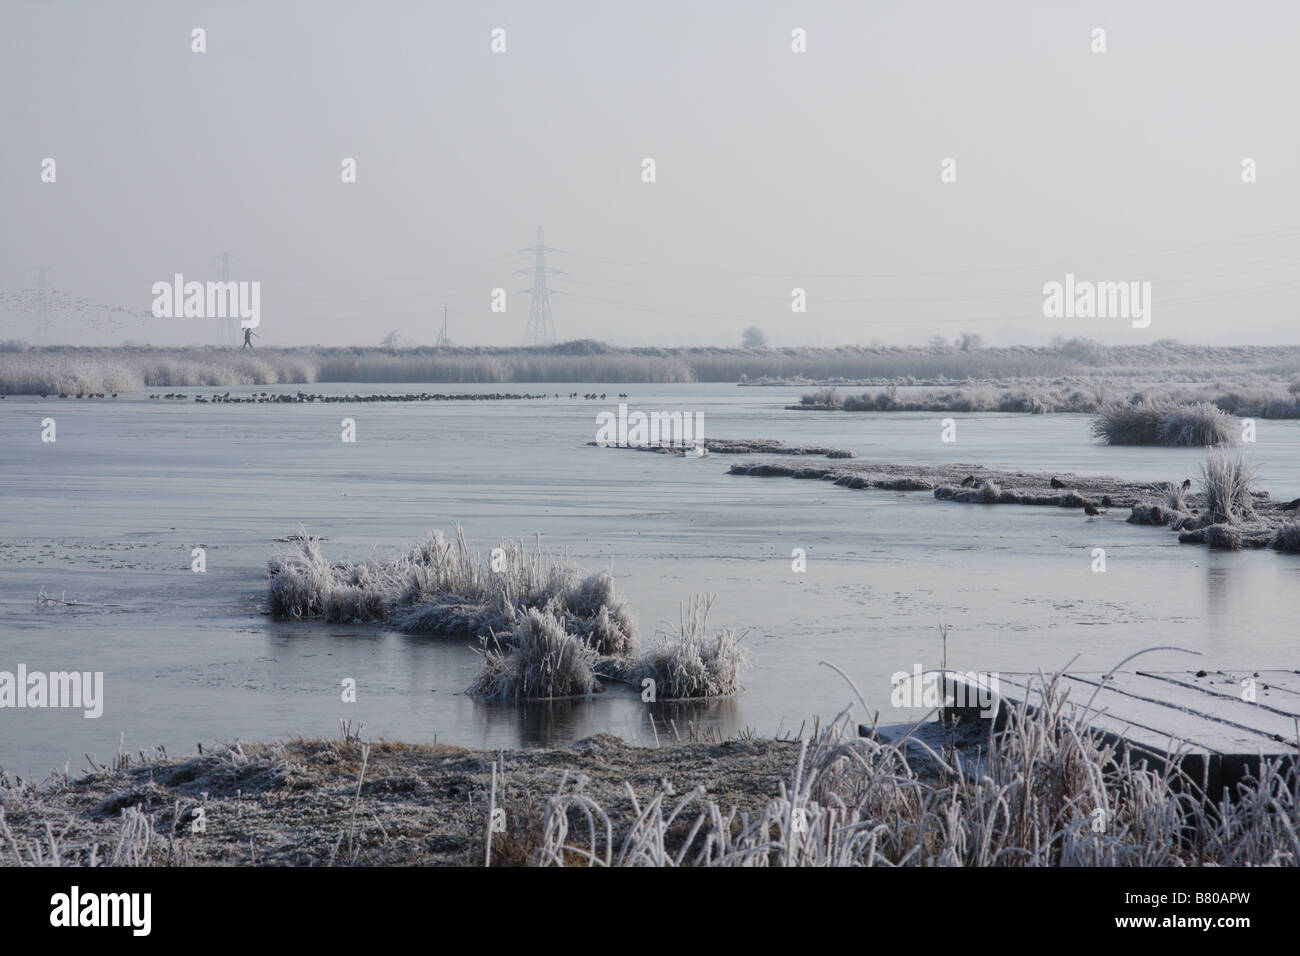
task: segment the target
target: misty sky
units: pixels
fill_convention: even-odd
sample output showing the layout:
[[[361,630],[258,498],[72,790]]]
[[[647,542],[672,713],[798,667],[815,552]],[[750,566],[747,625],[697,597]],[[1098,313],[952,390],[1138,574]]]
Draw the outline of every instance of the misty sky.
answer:
[[[0,339],[35,339],[37,267],[48,267],[54,343],[218,343],[214,319],[145,319],[158,280],[220,278],[219,253],[233,254],[236,278],[262,283],[261,345],[374,344],[395,328],[408,343],[433,343],[446,303],[454,343],[519,345],[528,315],[529,255],[538,224],[554,248],[554,320],[560,339],[591,337],[623,345],[736,345],[745,326],[759,325],[774,345],[912,343],[977,331],[991,344],[1042,343],[1059,334],[1120,343],[1170,338],[1223,344],[1300,342],[1300,3],[1131,0],[1116,3],[875,0],[580,2],[131,2],[0,0]],[[1151,281],[1152,322],[1044,318],[1042,286],[1070,272],[1083,279]],[[340,182],[342,158],[357,159],[357,183]],[[191,28],[206,29],[207,53],[191,53]],[[506,313],[490,311],[492,288],[508,289]],[[791,312],[792,288],[807,289],[808,312]],[[57,183],[40,182],[44,157],[56,159]],[[807,53],[791,52],[793,28],[807,30]],[[941,183],[941,161],[955,158],[957,182]],[[1244,157],[1256,160],[1258,182],[1242,183]],[[495,27],[506,30],[506,53],[489,49]],[[642,183],[643,158],[655,159],[657,182]],[[1106,29],[1106,53],[1090,51],[1096,28]]]

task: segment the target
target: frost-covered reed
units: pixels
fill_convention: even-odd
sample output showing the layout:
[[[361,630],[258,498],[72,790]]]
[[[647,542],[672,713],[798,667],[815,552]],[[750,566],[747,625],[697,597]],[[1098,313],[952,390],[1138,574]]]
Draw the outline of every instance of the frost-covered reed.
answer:
[[[482,665],[470,693],[488,698],[524,700],[578,696],[599,690],[598,677],[640,685],[643,676],[656,679],[659,699],[729,696],[737,692],[744,658],[730,629],[707,635],[706,618],[712,598],[694,598],[683,611],[681,629],[638,658],[635,615],[617,594],[609,572],[585,574],[538,546],[529,552],[521,542],[504,541],[492,554],[475,554],[458,526],[454,542],[433,531],[417,546],[391,559],[332,562],[321,553],[321,540],[303,531],[292,538],[293,550],[268,561],[268,605],[273,617],[360,624],[379,621],[409,632],[473,638],[478,644]]]
[[[1156,770],[1107,743],[1088,725],[1089,707],[1067,707],[1058,676],[1044,681],[1042,705],[1031,712],[1024,703],[1010,710],[1000,733],[990,723],[984,747],[965,755],[956,747],[939,753],[917,742],[927,768],[921,770],[902,744],[857,735],[851,711],[802,744],[789,780],[758,814],[741,814],[707,797],[703,786],[677,798],[662,790],[642,799],[628,786],[632,812],[616,818],[583,791],[583,781],[565,782],[549,801],[542,822],[542,842],[532,861],[538,865],[653,866],[1217,866],[1300,865],[1300,775],[1293,764],[1269,758],[1231,794],[1204,792],[1204,781],[1183,775],[1172,759]]]
[[[979,386],[954,393],[952,410],[965,401],[971,410],[987,410],[986,401],[1005,411],[1093,411],[1099,402],[1097,381],[1128,380],[1206,383],[1196,390],[1178,387],[1180,401],[1213,401],[1229,413],[1257,417],[1300,417],[1300,394],[1287,394],[1285,384],[1300,364],[1300,347],[1206,347],[1169,342],[1111,347],[1077,339],[1046,347],[935,348],[876,346],[749,348],[619,348],[586,339],[544,347],[260,348],[255,352],[228,348],[72,347],[32,347],[22,343],[0,343],[0,393],[119,392],[158,387],[302,384],[315,382],[426,383],[585,382],[591,383],[784,381],[805,384],[937,384],[1072,378],[1080,381],[1055,387],[1030,384],[1004,393]],[[893,410],[900,406],[885,392],[869,397],[872,409]],[[1215,381],[1228,374],[1243,384],[1219,385]]]
[[[1107,445],[1156,445],[1185,447],[1198,446],[1230,446],[1238,443],[1239,423],[1231,416],[1210,402],[1185,405],[1164,401],[1145,400],[1135,403],[1111,403],[1102,407],[1092,422],[1093,435]]]
[[[431,532],[419,545],[391,559],[332,563],[321,554],[320,539],[304,532],[294,537],[294,551],[269,561],[268,601],[272,616],[350,623],[385,621],[405,631],[475,637],[512,632],[528,609],[546,609],[602,654],[629,653],[634,641],[636,624],[629,608],[616,596],[612,579],[607,573],[582,574],[563,557],[554,557],[539,546],[530,552],[518,541],[503,541],[494,553],[474,553],[458,526],[454,542],[445,539],[440,531]]]
[[[732,629],[723,628],[709,636],[707,619],[713,603],[712,598],[695,597],[682,608],[678,630],[663,637],[657,645],[645,651],[631,669],[631,681],[638,687],[648,678],[654,681],[656,700],[676,700],[735,695],[740,689],[740,673],[747,660]]]
[[[578,637],[566,631],[563,620],[550,610],[530,608],[504,643],[494,639],[484,647],[481,670],[468,692],[473,696],[501,700],[542,700],[590,695],[596,687],[596,665],[599,656],[593,647]]]
[[[1110,442],[1114,444],[1196,444],[1219,443],[1211,430],[1221,418],[1213,411],[1199,407],[1207,405],[1226,416],[1235,415],[1271,419],[1300,419],[1300,394],[1273,380],[1243,386],[1206,383],[1198,385],[1152,384],[1129,390],[1126,397],[1117,395],[1118,384],[1106,378],[1071,378],[1066,384],[1051,384],[1032,380],[1014,384],[974,384],[946,390],[933,389],[901,395],[897,387],[846,395],[830,404],[825,397],[833,388],[824,388],[802,395],[800,408],[836,408],[856,412],[991,412],[1037,414],[1056,413],[1095,414],[1104,410],[1124,430],[1140,429],[1149,419],[1150,429],[1147,439]],[[1151,369],[1147,374],[1164,377],[1165,370]],[[1163,438],[1157,432],[1162,424],[1167,433]],[[1192,412],[1181,412],[1184,407],[1194,408]]]
[[[1254,479],[1253,468],[1242,453],[1211,449],[1206,462],[1201,467],[1201,490],[1205,499],[1207,519],[1212,523],[1233,523],[1252,514],[1253,508],[1251,485]]]

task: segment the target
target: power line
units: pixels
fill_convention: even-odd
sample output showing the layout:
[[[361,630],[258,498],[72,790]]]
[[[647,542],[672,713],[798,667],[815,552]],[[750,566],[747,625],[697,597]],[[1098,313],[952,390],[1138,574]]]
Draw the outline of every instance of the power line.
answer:
[[[879,273],[827,273],[733,270],[686,266],[668,263],[629,259],[569,250],[567,254],[603,263],[691,273],[752,278],[861,279],[926,278],[1051,269],[1069,266],[1081,258],[1045,263],[971,268],[966,269]],[[1158,258],[1208,250],[1227,245],[1271,241],[1281,237],[1300,235],[1300,229],[1289,228],[1260,234],[1217,240],[1208,240],[1158,252],[1138,253],[1102,257],[1102,261],[1114,262]]]
[[[39,299],[38,306],[37,337],[41,345],[49,344],[49,322],[46,279],[47,275],[47,268],[43,264],[38,267],[38,289]]]

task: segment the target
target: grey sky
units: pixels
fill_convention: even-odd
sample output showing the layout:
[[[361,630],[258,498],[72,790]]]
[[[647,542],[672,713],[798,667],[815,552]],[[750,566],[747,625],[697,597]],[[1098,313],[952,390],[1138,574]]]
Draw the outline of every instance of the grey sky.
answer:
[[[237,278],[262,282],[263,344],[375,344],[391,328],[411,342],[433,342],[445,302],[457,344],[519,344],[528,312],[526,254],[539,223],[556,249],[554,315],[560,339],[590,337],[627,345],[736,345],[745,325],[760,325],[773,344],[914,343],[974,330],[996,345],[1083,334],[1106,341],[1296,342],[1300,280],[1300,5],[1293,2],[825,2],[370,2],[87,2],[0,0],[0,338],[35,338],[31,292],[41,263],[59,294],[147,313],[154,281],[219,278],[218,252],[237,256]],[[1082,279],[1152,281],[1152,326],[1140,331],[1121,319],[1044,319],[1042,285],[1069,272]],[[118,319],[60,304],[52,330],[55,342],[217,342],[212,319]],[[490,291],[509,289],[507,313],[490,312]],[[358,183],[340,182],[342,158],[357,159]],[[207,29],[207,53],[191,53],[191,28]],[[808,313],[791,312],[792,288],[807,289]],[[492,28],[506,29],[507,53],[489,51]],[[57,160],[57,183],[39,181],[45,156]],[[1242,158],[1256,159],[1258,182],[1241,182]],[[940,182],[940,162],[956,159],[957,183]],[[642,158],[655,158],[658,182],[641,182]],[[791,52],[793,28],[807,30],[807,53]],[[1090,52],[1095,27],[1106,29],[1106,53]]]

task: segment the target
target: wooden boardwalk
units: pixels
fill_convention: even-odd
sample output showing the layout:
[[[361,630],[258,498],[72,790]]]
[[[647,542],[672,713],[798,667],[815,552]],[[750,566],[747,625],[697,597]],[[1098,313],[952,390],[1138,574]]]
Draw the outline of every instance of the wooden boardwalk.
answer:
[[[1293,767],[1300,752],[1300,672],[1272,670],[1253,672],[1119,672],[1105,678],[1102,674],[1069,674],[1062,677],[1059,688],[1066,696],[1066,716],[1087,708],[1087,724],[1140,760],[1160,768],[1172,757],[1197,784],[1205,780],[1208,794],[1217,799],[1224,787],[1232,787],[1248,772],[1257,769],[1261,758],[1282,758]],[[1026,703],[1032,710],[1042,705],[1045,688],[1039,674],[998,673],[998,694],[1002,708]],[[1253,680],[1254,701],[1248,700],[1247,680]],[[979,712],[961,709],[956,715],[969,717]],[[1004,721],[1006,711],[999,709],[996,720]]]

